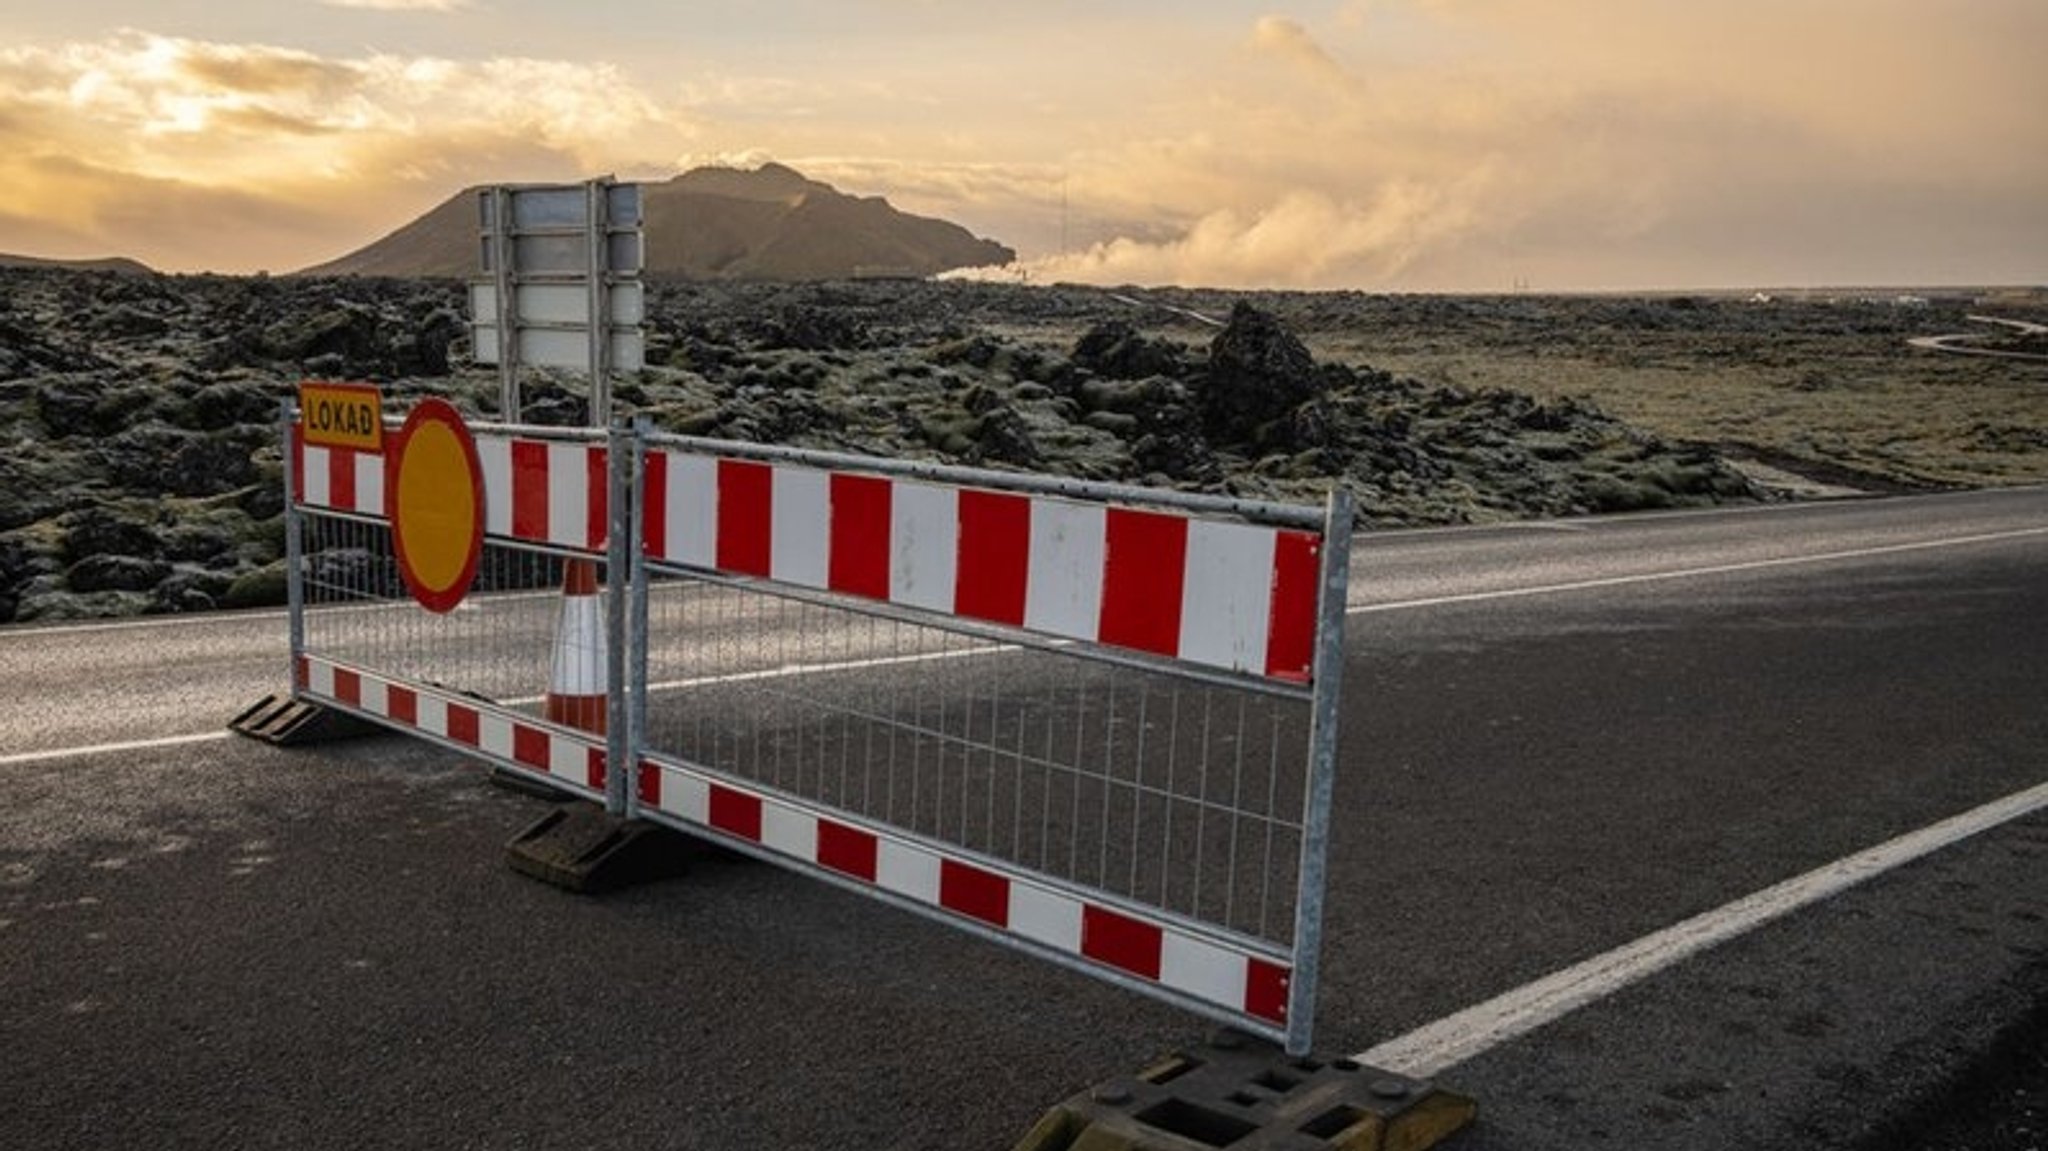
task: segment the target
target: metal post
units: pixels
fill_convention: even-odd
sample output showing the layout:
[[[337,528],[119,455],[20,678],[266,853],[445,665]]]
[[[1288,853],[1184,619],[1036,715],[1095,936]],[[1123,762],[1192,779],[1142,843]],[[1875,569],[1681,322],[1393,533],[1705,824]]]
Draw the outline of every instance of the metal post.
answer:
[[[289,660],[288,681],[291,685],[291,693],[295,698],[303,687],[298,678],[299,660],[305,649],[304,592],[302,566],[303,528],[297,505],[299,496],[294,469],[293,430],[297,412],[294,401],[287,398],[280,401],[280,423],[284,460],[285,533],[289,642]]]
[[[1311,717],[1308,790],[1305,798],[1294,935],[1295,964],[1289,989],[1286,1047],[1288,1055],[1305,1056],[1310,1050],[1319,973],[1325,891],[1343,664],[1343,645],[1353,509],[1349,491],[1340,486],[1332,491],[1326,504]]]
[[[627,679],[629,694],[626,710],[627,741],[631,767],[636,777],[646,737],[647,693],[650,627],[648,584],[644,538],[644,502],[638,502],[629,518],[628,593],[631,600],[626,632],[629,661]],[[647,476],[645,464],[646,438],[653,429],[651,418],[641,416],[635,419],[631,441],[631,468],[636,492]],[[625,812],[630,816],[637,814],[638,791],[636,778],[627,785]]]
[[[503,422],[517,424],[521,417],[521,397],[518,377],[517,302],[514,293],[516,282],[512,265],[515,247],[513,235],[512,198],[510,188],[499,186],[491,189],[494,228],[492,233],[494,286],[498,308],[498,365],[501,391],[500,417]]]
[[[608,281],[611,177],[603,177],[586,182],[586,232],[589,329],[590,425],[594,427],[609,426],[611,413],[609,372],[611,329],[610,291]]]
[[[609,430],[607,452],[608,496],[606,618],[607,643],[606,810],[613,816],[626,816],[639,751],[630,726],[627,684],[627,597],[638,580],[637,571],[626,578],[626,586],[621,586],[621,575],[632,570],[636,547],[630,498],[638,465],[632,442],[624,426],[613,425]]]

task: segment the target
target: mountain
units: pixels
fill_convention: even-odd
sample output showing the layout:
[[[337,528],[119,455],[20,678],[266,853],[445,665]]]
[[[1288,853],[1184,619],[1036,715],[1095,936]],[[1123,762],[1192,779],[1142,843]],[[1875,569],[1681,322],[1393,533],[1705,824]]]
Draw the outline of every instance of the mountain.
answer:
[[[853,197],[773,162],[756,169],[700,168],[642,188],[648,277],[752,281],[802,281],[878,277],[926,277],[954,268],[1007,264],[1015,260],[1014,250],[946,221],[902,213],[881,197]],[[471,187],[370,246],[299,273],[305,275],[435,276],[465,278],[479,274],[476,189]]]
[[[135,260],[117,257],[81,260],[52,259],[0,253],[0,268],[28,268],[110,272],[126,274],[155,275],[154,270]]]

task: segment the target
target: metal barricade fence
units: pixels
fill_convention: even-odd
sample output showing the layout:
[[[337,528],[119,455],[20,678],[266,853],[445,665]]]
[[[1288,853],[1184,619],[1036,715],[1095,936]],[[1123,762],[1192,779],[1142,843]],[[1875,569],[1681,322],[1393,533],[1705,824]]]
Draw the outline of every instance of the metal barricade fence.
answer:
[[[546,705],[558,678],[602,681],[593,663],[607,658],[605,635],[563,636],[564,618],[579,607],[565,597],[566,569],[571,562],[591,564],[600,583],[607,568],[608,453],[587,430],[478,426],[475,444],[482,470],[485,535],[474,579],[457,610],[431,613],[414,602],[401,580],[386,492],[389,454],[308,446],[295,424],[287,427],[287,540],[294,693],[441,743],[515,773],[586,798],[604,799],[607,734],[548,719]]]
[[[1343,496],[1321,510],[669,436],[641,430],[638,445],[631,728],[641,767],[635,810],[1039,955],[1308,1050],[1313,1011],[1349,521]]]
[[[609,806],[712,839],[1307,1051],[1316,989],[1350,513],[1342,492],[1317,509],[661,435],[646,427],[597,432],[477,425],[486,531],[475,578],[461,607],[439,615],[412,604],[398,578],[380,456],[305,447],[294,434],[288,492],[296,691]],[[563,676],[567,564],[613,572],[600,652],[568,653],[615,669],[596,678],[612,701],[598,725],[555,722],[542,704]]]

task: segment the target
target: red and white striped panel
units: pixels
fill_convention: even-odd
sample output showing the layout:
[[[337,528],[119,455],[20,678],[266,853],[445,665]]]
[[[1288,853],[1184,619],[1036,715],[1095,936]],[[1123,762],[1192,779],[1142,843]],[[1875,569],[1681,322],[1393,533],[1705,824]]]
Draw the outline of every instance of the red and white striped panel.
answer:
[[[608,450],[598,445],[485,436],[475,439],[485,492],[486,535],[594,552],[604,551],[608,524]]]
[[[379,517],[385,517],[385,457],[382,453],[304,444],[300,426],[294,425],[292,432],[293,489],[301,505]]]
[[[1156,511],[746,460],[657,451],[647,454],[643,531],[648,559],[853,595],[1297,683],[1307,682],[1313,662],[1322,539],[1315,533]]]
[[[951,857],[925,844],[841,822],[771,795],[713,779],[673,763],[642,760],[637,786],[643,814],[664,816],[691,831],[713,832],[1001,934],[1022,940],[1229,1013],[1268,1034],[1285,1028],[1292,966],[1260,951],[1237,948],[1165,920],[1152,920],[978,862]]]
[[[300,656],[298,670],[299,688],[307,696],[340,704],[401,730],[438,737],[507,767],[538,774],[578,792],[602,799],[605,782],[605,751],[602,738],[571,729],[535,723],[527,716],[485,704],[474,698],[403,683],[316,657]]]
[[[608,525],[607,449],[596,445],[489,436],[475,438],[484,489],[485,532],[490,536],[595,553],[604,551]],[[294,489],[304,505],[384,519],[386,455],[305,444],[296,425],[293,434]]]

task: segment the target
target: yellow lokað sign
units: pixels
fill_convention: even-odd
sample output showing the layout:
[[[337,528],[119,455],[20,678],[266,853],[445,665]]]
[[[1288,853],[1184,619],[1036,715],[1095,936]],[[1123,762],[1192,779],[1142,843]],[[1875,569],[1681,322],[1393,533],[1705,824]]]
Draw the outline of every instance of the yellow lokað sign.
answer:
[[[299,405],[304,441],[311,445],[368,451],[381,451],[383,446],[381,394],[374,385],[305,380],[299,387]]]
[[[386,501],[401,578],[417,602],[432,612],[447,613],[461,602],[476,574],[484,533],[483,480],[475,444],[459,412],[444,400],[424,399],[412,411],[389,453]]]

